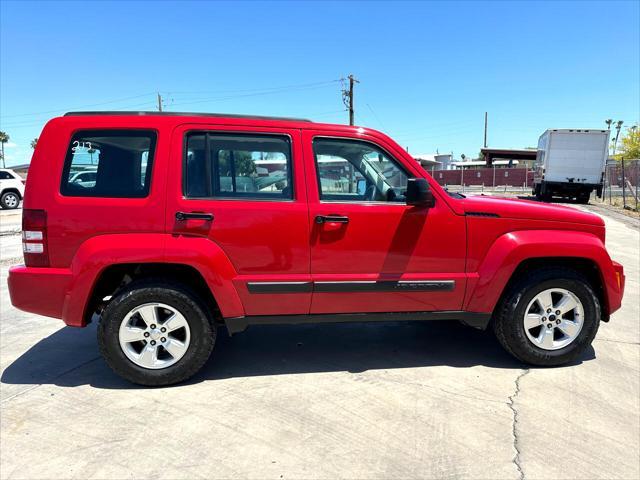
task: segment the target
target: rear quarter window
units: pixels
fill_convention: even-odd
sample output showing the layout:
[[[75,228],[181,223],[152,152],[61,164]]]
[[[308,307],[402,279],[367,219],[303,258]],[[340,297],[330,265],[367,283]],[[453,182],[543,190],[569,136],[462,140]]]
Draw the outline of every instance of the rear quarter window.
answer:
[[[140,198],[148,196],[150,185],[153,159],[157,136],[154,131],[132,130],[83,130],[74,134],[68,147],[61,182],[61,194],[65,196],[86,197]]]

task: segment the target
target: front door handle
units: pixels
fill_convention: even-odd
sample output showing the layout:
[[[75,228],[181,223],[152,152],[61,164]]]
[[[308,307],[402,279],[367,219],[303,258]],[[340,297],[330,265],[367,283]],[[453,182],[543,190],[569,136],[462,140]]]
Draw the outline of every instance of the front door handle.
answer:
[[[340,223],[345,224],[349,223],[349,217],[345,216],[335,215],[319,215],[315,217],[315,224],[334,223]]]
[[[175,215],[176,220],[181,221],[192,219],[204,220],[209,221],[213,221],[214,217],[213,213],[193,212],[184,212],[178,211]]]

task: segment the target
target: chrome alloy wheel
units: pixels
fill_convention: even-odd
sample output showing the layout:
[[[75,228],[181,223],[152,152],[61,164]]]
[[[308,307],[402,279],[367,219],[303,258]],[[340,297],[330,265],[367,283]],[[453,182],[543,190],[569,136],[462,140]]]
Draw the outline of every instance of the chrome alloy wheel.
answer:
[[[533,298],[526,308],[523,321],[525,333],[530,341],[536,346],[545,350],[558,350],[572,343],[578,336],[582,328],[584,320],[584,308],[577,296],[568,290],[559,288],[553,288],[542,291]]]
[[[148,369],[160,369],[169,367],[179,361],[186,354],[190,341],[190,330],[189,325],[184,316],[174,307],[160,303],[147,303],[136,307],[127,314],[121,323],[119,331],[119,344],[127,358],[140,367]]]
[[[5,203],[8,208],[12,209],[17,207],[19,203],[19,198],[16,194],[12,193],[7,193],[5,197]]]

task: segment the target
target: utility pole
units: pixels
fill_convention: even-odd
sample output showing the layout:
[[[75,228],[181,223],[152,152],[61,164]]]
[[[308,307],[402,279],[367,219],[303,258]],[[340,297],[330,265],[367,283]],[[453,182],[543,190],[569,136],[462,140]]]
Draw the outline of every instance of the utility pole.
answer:
[[[488,114],[489,113],[485,112],[484,121],[484,148],[487,148],[487,136],[488,118]]]
[[[157,107],[159,112],[162,112],[162,98],[159,92],[157,94],[157,101],[158,107]]]
[[[354,126],[354,102],[353,98],[354,88],[354,83],[361,83],[351,74],[347,77],[349,81],[349,86],[348,90],[344,89],[342,91],[343,101],[349,112],[349,125]]]

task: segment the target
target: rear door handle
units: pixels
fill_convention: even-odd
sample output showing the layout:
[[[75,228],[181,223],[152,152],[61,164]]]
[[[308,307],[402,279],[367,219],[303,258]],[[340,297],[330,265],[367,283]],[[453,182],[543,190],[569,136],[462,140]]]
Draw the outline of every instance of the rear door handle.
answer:
[[[319,215],[315,217],[315,224],[334,223],[340,223],[345,224],[349,223],[349,217],[345,216],[335,215]]]
[[[192,219],[196,219],[209,221],[213,221],[214,217],[213,213],[193,212],[182,212],[178,211],[175,215],[176,220],[181,221]]]

